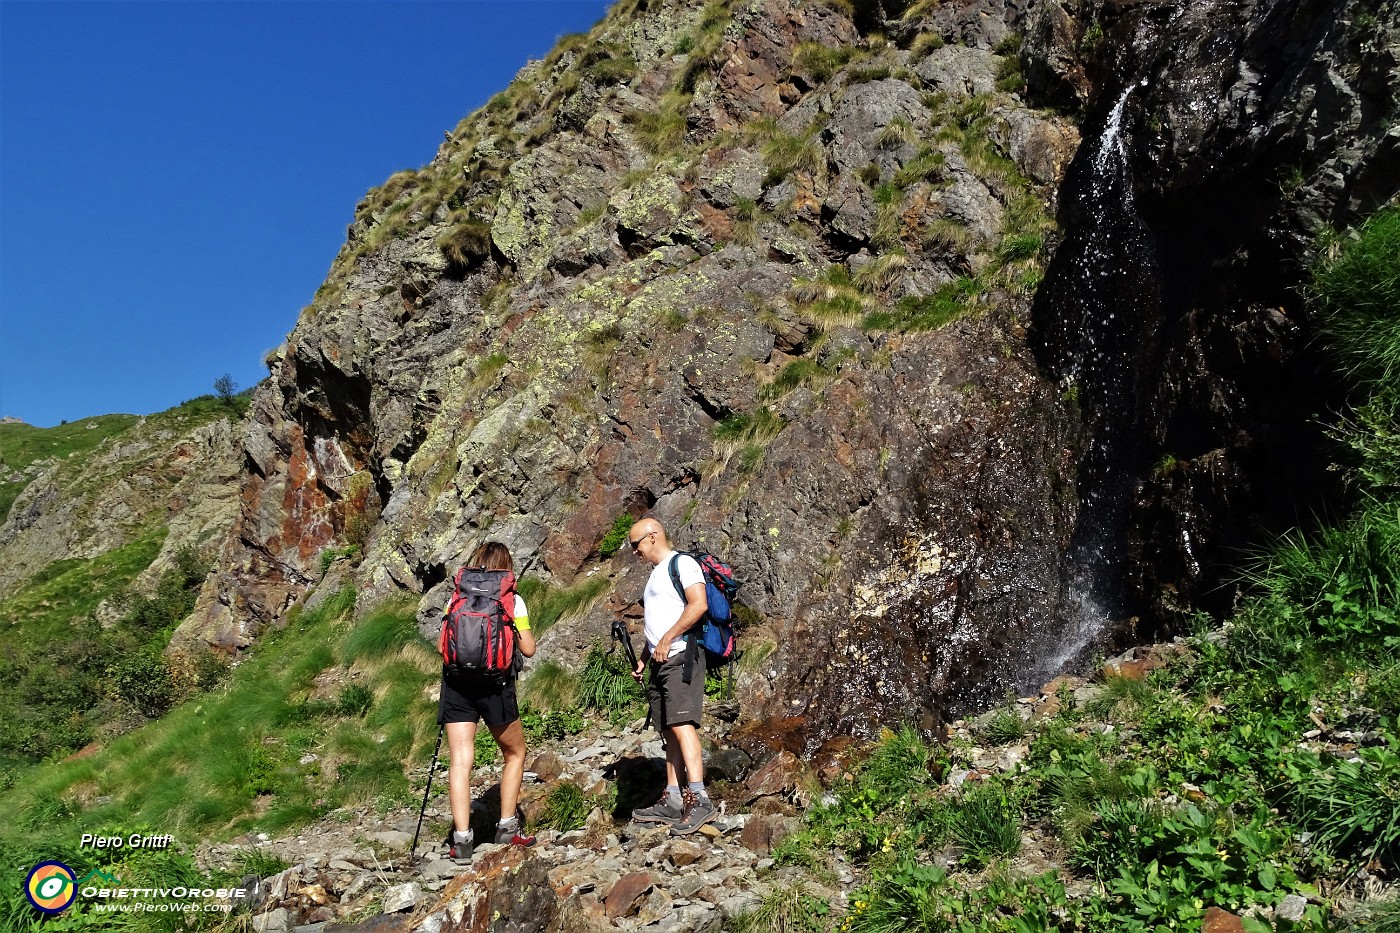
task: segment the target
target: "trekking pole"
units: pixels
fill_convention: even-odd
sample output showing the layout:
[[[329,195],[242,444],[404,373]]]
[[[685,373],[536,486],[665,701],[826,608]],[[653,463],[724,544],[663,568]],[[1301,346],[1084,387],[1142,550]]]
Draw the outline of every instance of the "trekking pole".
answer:
[[[612,636],[615,641],[620,641],[624,647],[626,657],[630,665],[629,671],[635,671],[637,664],[637,658],[625,624],[620,618],[614,618],[612,625]]]
[[[440,724],[440,730],[433,756],[422,805],[410,853],[409,864],[413,863],[419,837],[434,774],[446,726]]]

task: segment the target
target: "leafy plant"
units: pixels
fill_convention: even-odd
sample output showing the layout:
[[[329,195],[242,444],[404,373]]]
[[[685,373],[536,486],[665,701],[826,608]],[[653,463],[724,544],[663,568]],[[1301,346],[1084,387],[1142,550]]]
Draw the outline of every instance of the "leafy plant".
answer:
[[[1021,847],[1021,828],[1019,816],[1014,806],[998,787],[983,787],[973,792],[954,810],[949,829],[953,838],[964,850],[964,860],[974,866],[986,864],[997,858],[1008,858],[1017,854]]]
[[[610,557],[619,551],[628,538],[630,530],[635,520],[630,514],[625,513],[618,516],[609,530],[604,536],[599,545],[599,554],[605,558]]]

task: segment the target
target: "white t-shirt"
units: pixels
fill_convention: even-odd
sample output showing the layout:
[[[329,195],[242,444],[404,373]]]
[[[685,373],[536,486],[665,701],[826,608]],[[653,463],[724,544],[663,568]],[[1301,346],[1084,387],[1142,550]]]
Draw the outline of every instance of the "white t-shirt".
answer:
[[[512,616],[513,620],[517,625],[523,620],[528,627],[528,611],[524,599],[517,593],[514,599],[514,604]]]
[[[677,591],[670,575],[670,561],[677,552],[673,551],[668,552],[664,559],[653,568],[647,582],[644,595],[644,634],[649,648],[654,649],[659,639],[676,624],[685,609],[686,601]],[[683,589],[705,581],[698,561],[687,555],[681,555],[676,567]],[[678,637],[671,644],[668,657],[672,657],[685,650],[686,644],[684,639]]]

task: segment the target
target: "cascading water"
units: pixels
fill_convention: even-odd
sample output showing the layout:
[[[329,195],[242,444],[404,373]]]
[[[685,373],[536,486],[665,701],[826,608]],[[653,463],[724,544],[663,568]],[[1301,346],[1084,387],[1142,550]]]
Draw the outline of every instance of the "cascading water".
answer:
[[[1060,671],[1127,611],[1124,594],[1126,523],[1141,450],[1138,440],[1142,405],[1139,378],[1159,310],[1157,274],[1152,237],[1136,211],[1125,122],[1132,93],[1138,85],[1131,84],[1121,92],[1108,115],[1097,146],[1085,148],[1070,171],[1066,186],[1068,231],[1049,270],[1034,311],[1043,364],[1060,382],[1067,398],[1078,400],[1091,439],[1079,470],[1080,511],[1065,567],[1065,596],[1056,632],[1045,631],[1047,645],[1027,681],[1034,684]]]

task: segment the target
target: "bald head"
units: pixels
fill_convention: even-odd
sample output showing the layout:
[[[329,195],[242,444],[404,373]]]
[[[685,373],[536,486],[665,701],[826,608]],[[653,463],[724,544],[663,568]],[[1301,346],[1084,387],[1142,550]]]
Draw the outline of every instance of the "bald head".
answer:
[[[634,553],[652,563],[657,563],[670,549],[664,528],[656,519],[648,517],[635,522],[629,532],[629,542]]]

